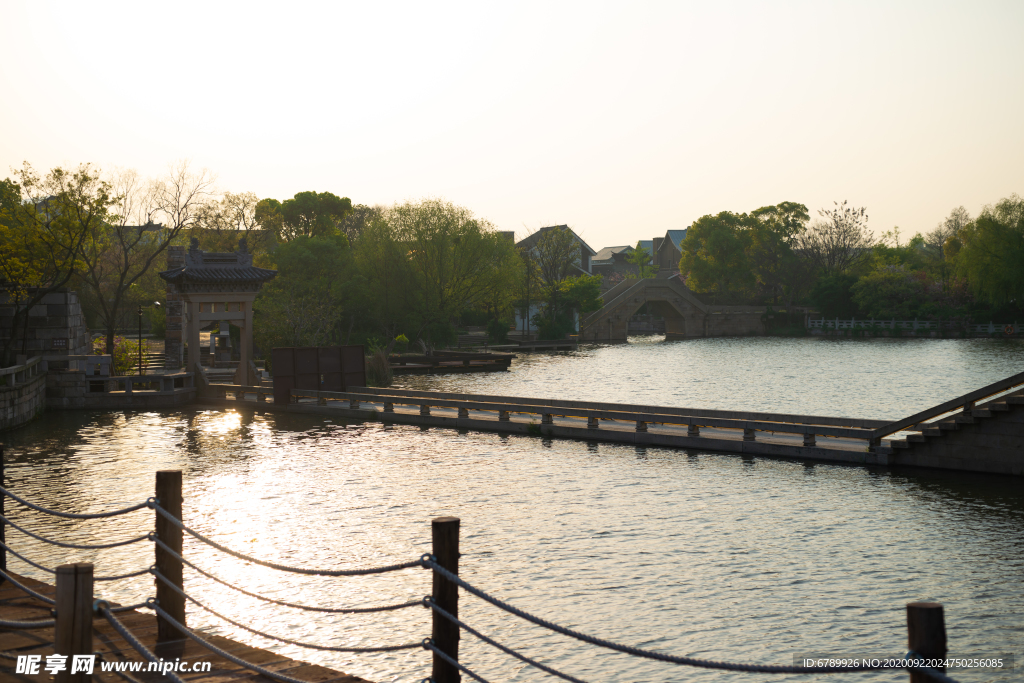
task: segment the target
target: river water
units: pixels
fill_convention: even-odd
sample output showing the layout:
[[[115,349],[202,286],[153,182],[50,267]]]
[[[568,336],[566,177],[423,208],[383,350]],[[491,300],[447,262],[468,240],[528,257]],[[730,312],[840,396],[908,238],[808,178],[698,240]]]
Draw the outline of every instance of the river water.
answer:
[[[430,549],[430,519],[443,514],[462,517],[462,575],[472,583],[541,617],[608,639],[674,654],[733,661],[791,664],[795,655],[878,657],[903,654],[906,645],[905,602],[936,599],[945,605],[950,654],[962,656],[1016,655],[1018,669],[996,671],[956,670],[960,681],[1024,681],[1024,480],[981,475],[814,464],[730,455],[373,424],[346,424],[323,417],[184,408],[160,413],[54,413],[5,435],[8,485],[14,491],[49,507],[78,512],[99,511],[152,496],[154,470],[183,469],[186,524],[237,550],[275,562],[308,567],[366,567],[414,559]],[[654,337],[631,344],[521,357],[507,373],[399,378],[399,386],[485,393],[896,419],[1024,369],[1024,344],[994,340],[719,339],[664,343]],[[421,607],[369,615],[320,615],[261,605],[187,569],[186,590],[227,616],[279,636],[337,646],[367,646],[418,641],[429,635],[429,614]],[[701,671],[644,660],[578,643],[518,620],[462,593],[461,614],[470,625],[550,665],[589,681],[735,680],[740,674]],[[298,603],[340,607],[382,605],[429,594],[429,573],[416,569],[369,577],[324,578],[285,574],[231,558],[189,539],[185,554],[199,566],[249,590]],[[377,681],[417,681],[429,675],[429,656],[422,649],[373,655],[314,652],[265,640],[190,606],[189,625]],[[152,511],[101,521],[55,520],[7,503],[12,519],[46,535],[87,543],[114,540],[152,529]],[[93,552],[55,549],[8,530],[13,546],[44,565],[93,560],[98,574],[110,575],[145,567],[153,561],[147,544]],[[461,660],[490,681],[538,681],[547,676],[463,634]],[[104,597],[129,603],[152,595],[152,579],[142,577],[99,586]],[[903,672],[812,677],[774,676],[771,680],[907,680]],[[48,576],[12,558],[11,569],[47,581]]]

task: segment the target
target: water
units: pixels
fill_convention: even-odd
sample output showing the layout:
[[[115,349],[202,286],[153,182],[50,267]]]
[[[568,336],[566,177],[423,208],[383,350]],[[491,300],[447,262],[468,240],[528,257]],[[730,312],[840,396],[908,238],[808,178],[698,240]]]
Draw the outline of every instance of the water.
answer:
[[[764,663],[790,663],[794,654],[881,656],[901,654],[906,642],[904,603],[933,599],[945,604],[951,654],[1024,656],[1024,480],[981,475],[825,465],[727,455],[373,424],[347,425],[311,416],[189,409],[162,413],[55,413],[6,435],[8,485],[29,498],[68,511],[97,511],[151,496],[154,470],[183,469],[186,523],[231,547],[269,560],[299,566],[356,567],[406,561],[430,550],[430,518],[451,513],[462,518],[462,573],[468,580],[526,610],[598,636],[681,655]],[[523,356],[509,373],[402,378],[403,385],[490,393],[894,418],[1021,370],[1024,346],[992,340],[858,341],[743,339],[587,348],[573,354]],[[429,615],[420,607],[374,615],[313,615],[265,606],[187,571],[186,589],[216,609],[258,629],[294,639],[354,646],[418,641],[429,634]],[[735,680],[736,674],[695,671],[580,645],[520,621],[463,595],[461,613],[466,622],[510,645],[588,681]],[[335,579],[284,574],[232,559],[187,539],[185,554],[200,566],[245,588],[294,602],[332,606],[379,605],[419,598],[430,591],[427,571],[411,570],[381,576]],[[417,681],[429,675],[429,657],[422,649],[373,656],[320,653],[266,641],[189,606],[190,625],[378,681]],[[16,508],[13,519],[58,538],[97,542],[144,532],[152,527],[151,511],[103,522],[58,521]],[[98,575],[120,573],[150,565],[153,549],[141,545],[93,553],[56,549],[8,532],[17,549],[49,566],[69,560],[95,561]],[[491,681],[540,681],[545,675],[463,635],[462,660]],[[152,594],[151,581],[143,577],[100,587],[105,597],[132,603]],[[1023,680],[1015,671],[956,671],[960,681]],[[841,680],[906,680],[903,673],[842,675]],[[45,580],[47,576],[12,559],[14,570]]]

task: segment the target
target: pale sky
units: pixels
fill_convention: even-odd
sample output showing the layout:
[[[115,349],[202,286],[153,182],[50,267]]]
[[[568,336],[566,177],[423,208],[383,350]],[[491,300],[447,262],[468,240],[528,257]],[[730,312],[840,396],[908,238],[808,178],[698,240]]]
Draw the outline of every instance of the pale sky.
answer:
[[[568,222],[595,248],[635,243],[723,210],[744,211],[787,200],[805,203],[812,213],[836,200],[866,207],[876,233],[899,226],[904,234],[930,230],[957,205],[972,212],[1024,188],[1024,1],[995,2],[551,2],[359,2],[62,2],[0,0],[0,178],[27,159],[39,170],[86,161],[158,175],[173,161],[185,158],[216,173],[220,189],[283,199],[305,190],[329,191],[367,205],[442,196],[509,230],[524,231]]]

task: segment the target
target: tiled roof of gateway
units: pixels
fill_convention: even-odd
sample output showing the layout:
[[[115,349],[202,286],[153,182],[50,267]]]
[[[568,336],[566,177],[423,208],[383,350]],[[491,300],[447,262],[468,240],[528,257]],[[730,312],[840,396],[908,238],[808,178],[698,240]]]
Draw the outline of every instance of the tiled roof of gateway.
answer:
[[[261,282],[269,280],[277,275],[277,271],[250,266],[240,268],[236,267],[221,268],[213,267],[204,267],[200,268],[184,266],[158,273],[164,280],[177,284],[186,282],[197,283],[222,282],[226,281],[235,282]]]

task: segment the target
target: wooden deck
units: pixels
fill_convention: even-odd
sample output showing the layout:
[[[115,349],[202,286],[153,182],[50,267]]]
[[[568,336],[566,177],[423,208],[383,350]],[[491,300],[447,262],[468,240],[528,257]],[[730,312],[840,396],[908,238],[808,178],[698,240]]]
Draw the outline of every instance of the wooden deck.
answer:
[[[190,639],[156,646],[156,617],[148,612],[132,611],[115,615],[154,655],[170,660],[178,659],[190,663],[210,661],[210,673],[177,673],[183,680],[207,683],[236,683],[263,682],[270,683],[274,680],[241,667],[212,653]],[[319,666],[294,660],[262,649],[251,647],[216,635],[203,635],[210,643],[236,656],[273,671],[313,683],[368,683],[363,679]],[[53,654],[54,629],[50,627],[32,630],[12,630],[0,628],[0,680],[22,683],[38,683],[53,678],[40,669],[39,675],[16,674],[15,659],[18,655],[42,655],[44,664],[46,655]],[[51,618],[51,606],[29,596],[5,580],[0,587],[0,620],[36,621]],[[94,619],[93,649],[107,662],[143,662],[143,658],[121,638],[104,618]],[[9,572],[19,582],[48,597],[55,597],[55,587]],[[115,672],[102,672],[97,660],[92,680],[103,683],[126,680]],[[141,672],[129,674],[142,683],[166,683],[169,679],[159,673]]]

